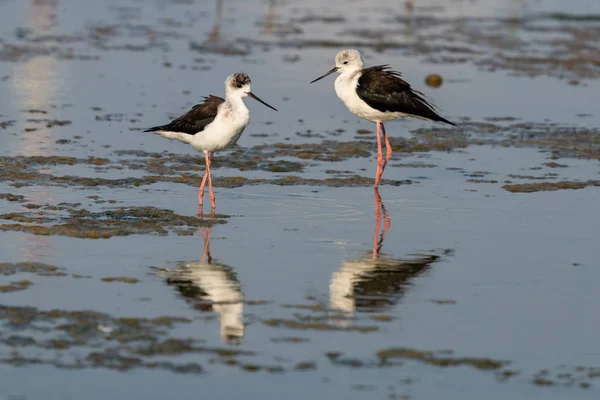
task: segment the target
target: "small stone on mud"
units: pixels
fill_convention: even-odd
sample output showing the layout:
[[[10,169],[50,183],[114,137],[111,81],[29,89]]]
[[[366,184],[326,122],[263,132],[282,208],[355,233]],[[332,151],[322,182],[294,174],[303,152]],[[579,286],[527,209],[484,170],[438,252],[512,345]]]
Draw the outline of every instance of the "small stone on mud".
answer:
[[[443,81],[442,76],[438,74],[429,74],[425,79],[425,83],[429,86],[434,88],[438,88],[442,85]]]

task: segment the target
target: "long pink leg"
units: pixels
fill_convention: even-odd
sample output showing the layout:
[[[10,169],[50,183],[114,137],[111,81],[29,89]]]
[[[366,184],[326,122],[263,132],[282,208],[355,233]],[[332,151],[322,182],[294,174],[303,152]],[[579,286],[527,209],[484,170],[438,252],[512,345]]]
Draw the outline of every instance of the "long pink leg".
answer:
[[[207,179],[209,176],[209,162],[206,162],[205,166],[205,170],[201,184],[198,191],[199,206],[199,210],[200,214],[202,212],[203,200],[204,190]],[[205,161],[207,158],[208,152],[204,151],[205,157]]]
[[[209,194],[211,202],[212,210],[213,214],[214,213],[216,206],[215,200],[216,198],[213,191],[211,175],[209,167],[208,176]],[[211,152],[209,157],[205,158],[207,159],[207,165],[211,166],[210,165],[210,163],[215,152]]]
[[[392,148],[383,123],[381,123],[382,133],[385,141],[386,149],[386,157],[384,163],[383,161],[382,170],[382,174],[388,162],[392,155]]]
[[[378,147],[377,168],[376,175],[375,179],[374,188],[377,188],[379,184],[383,170],[382,172],[382,146],[380,134],[380,129],[381,125],[382,125],[380,121],[376,121],[377,133],[377,143]]]
[[[198,192],[199,206],[201,210],[203,203],[204,188],[208,177],[207,171],[205,168],[205,172],[200,186]]]

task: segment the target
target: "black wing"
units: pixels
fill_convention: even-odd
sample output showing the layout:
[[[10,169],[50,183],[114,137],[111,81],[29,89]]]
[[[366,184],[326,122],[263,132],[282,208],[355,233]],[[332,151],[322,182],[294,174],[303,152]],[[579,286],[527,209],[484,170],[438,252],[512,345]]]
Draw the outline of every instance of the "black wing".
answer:
[[[382,112],[398,112],[434,121],[443,122],[452,125],[456,125],[436,113],[434,106],[425,99],[423,94],[412,89],[410,85],[400,77],[400,73],[396,71],[390,70],[388,65],[381,65],[362,69],[356,90],[357,95],[371,107]]]
[[[204,130],[206,126],[213,122],[217,114],[218,108],[225,100],[222,98],[217,96],[209,95],[203,103],[195,105],[192,109],[185,114],[175,119],[168,124],[161,126],[157,126],[146,130],[143,132],[152,132],[160,130],[185,133],[188,134],[193,135]]]

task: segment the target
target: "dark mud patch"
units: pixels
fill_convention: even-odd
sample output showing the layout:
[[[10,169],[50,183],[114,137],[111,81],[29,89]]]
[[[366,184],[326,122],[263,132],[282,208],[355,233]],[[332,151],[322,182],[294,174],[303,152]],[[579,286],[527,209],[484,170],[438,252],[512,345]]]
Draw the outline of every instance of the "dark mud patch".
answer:
[[[31,307],[12,307],[0,305],[0,363],[15,366],[40,365],[49,365],[65,369],[76,369],[99,368],[121,371],[140,369],[161,369],[179,373],[188,373],[197,374],[205,371],[205,366],[216,363],[229,366],[247,365],[239,358],[255,356],[255,352],[227,347],[211,347],[203,345],[204,340],[200,338],[183,338],[171,336],[174,330],[183,325],[193,323],[189,319],[170,316],[147,318],[113,317],[107,314],[91,311],[72,311],[55,309],[46,311]],[[177,357],[195,354],[193,362],[183,361]],[[262,370],[270,367],[256,364]],[[196,361],[201,356],[204,366]]]
[[[199,186],[202,179],[203,166],[198,164],[199,158],[172,154],[148,153],[141,151],[122,151],[118,154],[133,154],[143,158],[121,160],[116,164],[107,165],[110,160],[92,157],[85,159],[71,157],[4,157],[0,159],[5,168],[0,170],[0,181],[13,181],[13,186],[36,185],[48,185],[121,188],[138,187],[163,182],[186,184],[190,186]],[[286,175],[278,178],[264,179],[251,179],[244,177],[213,177],[214,187],[234,188],[246,185],[269,184],[282,186],[299,185],[327,186],[332,187],[369,186],[373,183],[372,178],[361,177],[357,175],[322,179],[312,179],[291,175]],[[75,165],[80,163],[106,166],[121,169],[127,167],[133,170],[144,170],[158,175],[112,179],[75,176],[57,176],[50,173],[40,172],[34,167],[44,165]],[[276,173],[286,173],[302,170],[303,163],[278,160],[268,161],[270,157],[278,157],[282,155],[273,152],[265,156],[258,150],[254,155],[261,159],[260,163],[253,161],[244,163],[237,158],[234,153],[229,157],[223,157],[222,165],[242,170],[258,170]],[[410,181],[383,180],[381,184],[397,185],[413,183]],[[358,150],[332,156],[341,160],[363,150]],[[212,168],[219,168],[219,162],[215,158]],[[352,143],[344,144],[344,147],[352,147]],[[183,171],[197,171],[197,173],[188,173]]]
[[[487,358],[474,358],[470,357],[460,358],[452,357],[452,351],[446,351],[438,353],[428,351],[422,351],[406,348],[390,348],[378,352],[377,355],[381,366],[392,365],[399,360],[414,360],[422,362],[426,364],[441,367],[446,367],[461,366],[465,365],[484,370],[497,370],[510,363],[506,361],[500,361]]]
[[[208,219],[200,218],[196,216],[185,216],[177,214],[171,210],[151,207],[120,207],[115,209],[98,212],[91,212],[84,209],[66,208],[67,216],[45,214],[42,218],[36,214],[24,212],[23,213],[0,214],[0,219],[18,222],[14,224],[0,224],[0,230],[23,232],[39,235],[61,235],[79,238],[96,239],[106,239],[116,236],[126,236],[136,234],[151,234],[166,235],[171,231],[189,228],[210,227],[216,224],[226,223],[223,215],[215,215]]]
[[[423,351],[417,349],[402,347],[384,349],[377,352],[374,359],[363,360],[345,355],[339,352],[326,352],[326,356],[333,365],[344,367],[359,368],[397,368],[410,367],[406,362],[416,361],[436,368],[469,367],[482,371],[492,372],[496,378],[497,382],[505,383],[518,376],[525,375],[520,371],[509,368],[513,363],[509,361],[483,357],[457,357],[452,350],[434,351]],[[586,389],[590,387],[592,381],[600,379],[600,368],[594,367],[559,365],[558,367],[543,369],[532,374],[528,380],[533,384],[540,387],[559,386]]]
[[[438,165],[425,163],[398,163],[394,164],[390,164],[391,167],[404,168],[434,168],[438,167]]]
[[[165,369],[180,373],[189,372],[197,373],[203,371],[199,364],[180,364],[153,360],[152,356],[194,351],[200,342],[186,339],[165,338],[169,330],[181,324],[191,323],[188,319],[172,317],[160,317],[152,319],[136,318],[113,318],[108,315],[92,311],[71,311],[57,310],[43,311],[30,307],[11,307],[0,305],[0,322],[4,326],[0,333],[0,344],[13,350],[9,352],[3,351],[0,359],[0,363],[20,366],[40,364],[53,365],[60,368],[76,369],[91,368],[104,368],[122,371],[138,368]],[[35,357],[31,356],[31,349],[35,349]],[[42,337],[37,337],[39,332],[43,332]]]
[[[277,343],[296,344],[309,342],[311,340],[307,338],[297,337],[292,337],[294,336],[290,337],[280,337],[272,338],[270,342]]]
[[[272,301],[266,300],[262,300],[258,299],[260,300],[247,300],[243,303],[250,306],[254,306],[267,305],[272,303]]]
[[[582,181],[584,182],[574,181],[548,182],[516,184],[508,184],[501,187],[504,189],[513,193],[530,193],[542,191],[551,191],[564,190],[568,189],[573,190],[581,189],[594,186],[600,186],[600,181],[594,180]]]
[[[75,165],[76,164],[101,165],[105,165],[110,163],[110,160],[91,156],[87,158],[79,158],[67,156],[13,156],[15,157],[2,156],[0,159],[0,164],[10,167],[17,168],[25,168],[39,166]]]
[[[467,179],[466,182],[473,183],[486,183],[495,184],[499,182],[496,180],[477,179],[476,179]]]
[[[301,361],[303,362],[298,362],[293,368],[297,371],[305,371],[316,370],[317,368],[317,363],[312,361]]]
[[[376,53],[394,50],[412,57],[419,57],[432,64],[471,64],[488,71],[505,70],[515,75],[528,76],[543,75],[572,80],[600,78],[599,55],[600,49],[595,38],[599,36],[600,26],[595,18],[555,18],[560,14],[530,13],[516,3],[511,6],[511,17],[445,17],[443,6],[428,15],[414,11],[413,6],[396,12],[396,17],[384,8],[364,10],[360,13],[364,17],[378,22],[364,30],[351,27],[358,22],[351,11],[340,10],[339,18],[347,23],[331,24],[320,20],[303,21],[292,14],[285,19],[280,18],[288,28],[287,32],[273,38],[240,38],[240,42],[252,48],[316,49],[329,48],[333,49],[358,48]],[[428,78],[426,83],[437,88],[442,79]],[[308,15],[319,10],[305,10]],[[426,41],[416,39],[427,37]],[[318,31],[322,35],[312,35]]]
[[[219,10],[215,16],[210,10],[210,18],[189,17],[199,10],[187,2],[177,2],[179,7],[189,7],[188,18],[160,18],[156,23],[143,24],[139,7],[126,7],[126,11],[110,8],[108,20],[85,24],[84,28],[38,32],[34,29],[22,28],[16,29],[14,35],[3,38],[0,61],[23,62],[35,57],[50,56],[60,60],[99,60],[111,52],[139,52],[162,51],[169,56],[171,48],[186,48],[203,56],[194,60],[162,60],[163,67],[199,70],[211,68],[204,56],[249,57],[253,54],[268,51],[275,47],[294,50],[283,57],[286,62],[296,62],[306,49],[323,49],[359,48],[377,53],[395,49],[410,57],[418,57],[431,64],[471,64],[488,71],[505,70],[517,75],[533,76],[546,75],[573,81],[600,77],[598,37],[600,29],[597,19],[560,13],[532,13],[518,3],[511,5],[511,17],[469,17],[449,18],[444,13],[444,6],[424,14],[409,7],[392,10],[371,7],[361,9],[359,20],[353,8],[336,10],[336,15],[326,16],[331,10],[300,5],[292,8],[270,4],[265,21],[261,18],[257,25],[261,29],[227,34],[224,40],[221,24],[227,21]],[[355,28],[362,22],[361,17],[375,22],[367,28]],[[434,87],[440,86],[442,80],[435,76],[426,81]],[[206,32],[207,40],[197,40],[200,31]]]
[[[431,302],[440,305],[452,305],[456,304],[456,302],[455,300],[447,299],[432,299]]]
[[[38,276],[67,276],[67,274],[63,272],[63,268],[60,268],[56,266],[41,263],[33,262],[22,262],[18,263],[0,263],[0,275],[8,276],[23,273],[30,273],[34,274]]]
[[[468,137],[468,145],[499,145],[505,147],[512,147],[521,148],[525,147],[538,148],[550,153],[553,158],[559,158],[563,157],[600,160],[600,130],[594,129],[559,126],[555,124],[525,123],[517,123],[504,126],[491,123],[465,122],[457,128],[445,128],[439,127],[418,129],[412,132],[417,137],[427,136],[444,137],[460,132]],[[553,163],[548,167],[556,167]]]
[[[22,195],[17,195],[9,193],[0,193],[0,199],[2,199],[6,200],[10,202],[25,202],[25,197]]]
[[[120,282],[130,284],[135,284],[140,282],[137,278],[120,276],[118,277],[107,277],[101,278],[102,281],[107,282]]]
[[[291,304],[286,304],[282,305],[283,308],[294,309],[306,310],[316,312],[323,311],[327,310],[326,309],[323,304],[317,303],[315,304],[301,304],[297,305]]]
[[[534,385],[542,387],[577,387],[583,389],[588,389],[592,386],[591,382],[596,381],[600,379],[600,368],[594,367],[589,367],[581,366],[571,367],[564,365],[562,365],[557,368],[551,369],[543,369],[535,373],[531,379],[531,381]]]
[[[87,23],[82,29],[52,33],[46,29],[36,29],[20,28],[16,30],[14,39],[7,37],[3,47],[0,51],[0,60],[11,62],[26,62],[31,59],[42,56],[48,56],[62,61],[83,60],[91,61],[100,60],[105,52],[112,51],[121,51],[138,52],[159,49],[168,50],[168,39],[180,39],[183,35],[174,30],[174,26],[168,26],[169,30],[161,30],[152,25],[142,25],[133,22],[136,18],[131,14],[126,15],[116,15],[107,22]],[[109,9],[114,13],[119,10]]]
[[[0,121],[0,128],[5,129],[15,124],[17,122],[14,120],[7,120],[5,121]]]
[[[393,319],[393,317],[389,315],[383,314],[379,314],[381,315],[374,315],[370,316],[370,319],[380,322],[391,322]]]
[[[508,177],[512,179],[533,180],[544,180],[555,179],[557,178],[557,174],[547,174],[544,176],[523,175],[517,174],[509,174]]]
[[[281,327],[289,329],[300,330],[331,331],[352,331],[364,333],[372,332],[380,329],[376,326],[372,325],[358,325],[344,326],[325,322],[318,318],[317,319],[310,317],[303,317],[305,318],[289,319],[268,319],[263,321],[264,324],[270,327]]]
[[[33,282],[27,280],[23,280],[21,281],[11,282],[7,285],[0,285],[0,293],[4,293],[20,291],[24,290],[33,285]]]
[[[201,182],[204,166],[200,156],[168,153],[154,153],[137,150],[119,150],[112,153],[118,156],[116,160],[95,157],[83,158],[56,156],[34,157],[1,157],[0,181],[11,181],[13,186],[41,185],[124,188],[144,186],[162,182],[185,184],[191,186],[198,186]],[[372,179],[352,174],[350,170],[333,174],[333,169],[326,170],[337,177],[322,179],[307,178],[291,174],[305,171],[306,166],[313,166],[320,162],[339,162],[355,158],[375,158],[376,146],[372,140],[357,140],[345,142],[324,140],[319,143],[306,143],[302,144],[278,143],[255,146],[249,149],[236,148],[221,154],[213,160],[213,169],[225,168],[243,171],[263,171],[280,175],[274,178],[247,178],[242,176],[214,177],[215,187],[233,188],[248,185],[272,184],[281,186],[300,185],[337,187],[372,186]],[[394,154],[393,159],[406,155],[438,151],[458,151],[471,145],[490,145],[508,147],[535,147],[550,152],[552,157],[574,157],[586,159],[600,159],[600,134],[597,130],[563,127],[547,124],[516,123],[506,126],[487,123],[463,123],[460,127],[420,129],[415,130],[411,138],[390,137],[390,141]],[[58,176],[39,167],[61,165],[70,166],[79,165],[94,165],[98,172],[110,169],[140,171],[145,171],[148,175],[113,179],[72,175]],[[419,168],[434,168],[435,164],[419,163],[395,163],[394,167]],[[396,181],[384,180],[381,184],[396,185],[412,183],[411,181]],[[559,167],[560,163],[547,163],[549,168]],[[19,200],[7,194],[6,199]],[[548,180],[553,176],[546,174]]]
[[[325,140],[320,143],[314,144],[301,144],[277,143],[268,145],[254,146],[251,151],[258,151],[264,157],[293,157],[308,160],[336,162],[358,157],[363,158],[372,157],[376,149],[376,145],[371,141],[358,141],[342,142]],[[459,132],[455,132],[451,135],[440,135],[424,134],[420,136],[407,139],[401,138],[390,138],[393,151],[405,153],[436,151],[447,151],[467,147],[466,137]]]
[[[566,168],[570,166],[566,164],[562,164],[554,162],[546,162],[548,163],[544,163],[543,165],[550,168]]]

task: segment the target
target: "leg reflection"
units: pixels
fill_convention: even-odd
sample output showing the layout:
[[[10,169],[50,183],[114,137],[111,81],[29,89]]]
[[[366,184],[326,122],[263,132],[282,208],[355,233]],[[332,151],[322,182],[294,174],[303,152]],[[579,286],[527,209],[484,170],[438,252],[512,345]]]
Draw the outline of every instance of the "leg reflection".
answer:
[[[263,33],[272,33],[274,32],[276,16],[276,0],[269,0],[268,10],[266,20],[265,27]]]
[[[378,257],[384,241],[386,234],[389,229],[391,225],[391,220],[388,212],[382,200],[378,189],[376,187],[374,190],[375,202],[375,221],[376,219],[374,238],[373,253],[372,255],[373,259]],[[382,213],[384,220],[384,225],[383,230],[381,230],[381,221]],[[379,235],[380,229],[382,233]]]
[[[216,4],[215,21],[212,29],[208,35],[208,42],[214,42],[218,41],[220,36],[221,30],[221,25],[222,11],[223,7],[222,0],[216,0]]]

